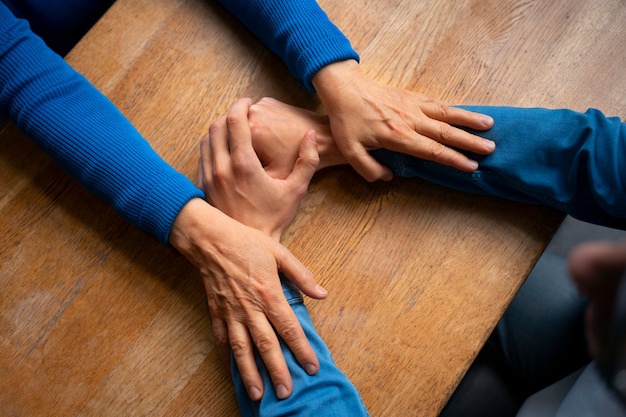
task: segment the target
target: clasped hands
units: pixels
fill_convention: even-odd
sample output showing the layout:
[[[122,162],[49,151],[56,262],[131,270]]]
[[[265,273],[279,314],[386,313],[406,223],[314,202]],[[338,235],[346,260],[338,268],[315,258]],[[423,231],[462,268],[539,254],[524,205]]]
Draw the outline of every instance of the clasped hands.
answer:
[[[254,347],[258,351],[270,375],[277,398],[287,398],[293,390],[290,374],[281,351],[277,335],[283,339],[303,368],[311,375],[319,371],[319,363],[282,291],[278,274],[280,270],[309,297],[323,300],[328,294],[316,282],[310,271],[279,243],[281,234],[291,221],[314,173],[328,166],[350,163],[366,180],[391,179],[391,172],[372,158],[367,151],[378,148],[384,148],[431,160],[466,171],[472,171],[478,165],[456,149],[487,155],[494,150],[495,144],[453,126],[457,125],[479,130],[489,129],[494,123],[489,117],[449,106],[444,103],[402,90],[377,87],[374,81],[363,79],[369,85],[352,93],[334,84],[332,71],[323,72],[334,64],[319,72],[313,82],[330,116],[325,116],[266,98],[253,105],[250,99],[241,99],[235,102],[227,115],[214,122],[201,142],[201,156],[198,168],[198,184],[206,193],[207,201],[226,215],[222,225],[225,241],[208,254],[212,267],[202,271],[216,340],[226,360],[232,355],[251,399],[258,400],[264,395],[264,387],[254,359]],[[233,247],[244,253],[233,253]],[[366,96],[363,91],[373,92]]]

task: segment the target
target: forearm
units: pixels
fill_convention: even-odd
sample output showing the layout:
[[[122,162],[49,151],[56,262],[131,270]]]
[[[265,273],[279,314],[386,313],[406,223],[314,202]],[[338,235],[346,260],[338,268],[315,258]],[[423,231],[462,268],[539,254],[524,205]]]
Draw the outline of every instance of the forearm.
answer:
[[[163,161],[124,116],[82,76],[76,72],[29,30],[26,22],[16,19],[0,2],[0,25],[6,29],[0,35],[0,112],[55,159],[65,170],[89,190],[101,198],[134,225],[157,236],[162,243],[166,243],[172,223],[183,205],[193,197],[202,197],[203,193],[184,176]]]
[[[358,61],[359,57],[344,34],[331,22],[324,11],[320,8],[315,0],[218,0],[269,48],[286,63],[290,71],[308,90],[313,91],[311,80],[320,69],[331,63],[350,59]]]
[[[472,173],[463,173],[426,161],[386,151],[375,151],[374,155],[381,162],[391,167],[395,174],[401,176],[418,176],[449,187],[476,193],[494,195],[517,201],[551,206],[581,220],[616,228],[626,229],[626,171],[623,166],[626,153],[626,125],[617,118],[608,118],[596,110],[580,113],[569,110],[529,109],[501,107],[466,107],[470,110],[491,115],[495,120],[495,126],[489,131],[474,133],[497,142],[496,151],[490,155],[477,157],[479,169]]]

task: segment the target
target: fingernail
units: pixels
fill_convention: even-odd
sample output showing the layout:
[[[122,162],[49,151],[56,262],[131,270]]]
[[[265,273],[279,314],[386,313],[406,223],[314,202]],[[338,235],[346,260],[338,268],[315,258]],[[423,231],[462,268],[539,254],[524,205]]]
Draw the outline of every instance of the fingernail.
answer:
[[[495,150],[496,145],[495,142],[490,140],[484,139],[483,142],[483,144],[487,150],[491,151]]]
[[[387,182],[392,180],[393,178],[393,174],[391,173],[387,173],[381,178],[382,180]]]
[[[481,121],[484,125],[489,126],[493,124],[494,122],[493,118],[492,118],[489,116],[482,116],[481,119]]]
[[[314,364],[310,363],[306,364],[305,365],[305,371],[306,371],[308,375],[313,375],[317,373],[318,369]]]
[[[472,170],[473,171],[477,169],[478,167],[478,162],[473,160],[469,160],[467,164],[468,169]]]
[[[257,387],[251,386],[253,387],[249,387],[248,392],[249,390],[249,396],[254,400],[259,400],[261,397],[261,392]]]
[[[275,387],[276,394],[279,399],[284,399],[288,397],[289,395],[289,393],[286,386],[281,384]]]
[[[319,294],[323,296],[327,296],[328,294],[327,290],[322,287],[318,284],[316,286],[316,290]]]

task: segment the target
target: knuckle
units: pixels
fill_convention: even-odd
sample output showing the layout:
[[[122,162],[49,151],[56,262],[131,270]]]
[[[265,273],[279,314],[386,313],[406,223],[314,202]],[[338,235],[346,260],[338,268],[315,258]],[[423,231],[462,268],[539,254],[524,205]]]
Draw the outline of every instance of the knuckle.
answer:
[[[439,103],[438,106],[438,110],[442,118],[446,118],[449,114],[450,111],[450,107],[447,105],[443,103]]]
[[[227,180],[230,174],[230,170],[225,167],[221,164],[214,164],[212,170],[212,182],[218,186],[222,186],[227,185]]]
[[[260,112],[260,108],[262,105],[263,104],[259,101],[258,103],[253,104],[249,107],[248,114],[248,118],[250,119],[254,117]]]
[[[221,117],[212,123],[209,127],[209,136],[216,133],[217,130],[220,130],[224,128],[226,122],[226,118],[225,117]]]
[[[271,338],[265,335],[262,335],[255,338],[254,342],[258,350],[261,355],[271,352],[276,346],[275,341]]]
[[[240,122],[240,120],[238,116],[234,114],[230,114],[230,112],[226,117],[226,125],[230,128],[231,126],[235,126],[239,124]]]
[[[217,345],[223,347],[228,346],[229,342],[229,341],[226,335],[222,334],[217,334],[219,333],[214,332],[215,341]]]
[[[276,291],[273,286],[269,285],[265,285],[262,280],[255,280],[254,282],[258,284],[255,289],[256,294],[258,295],[259,299],[265,302],[270,303],[269,305],[275,305],[279,301]]]
[[[217,123],[213,123],[209,128],[208,136],[206,138],[206,142],[211,143],[213,137],[214,138],[215,137],[223,130],[221,125]]]
[[[239,153],[235,152],[234,151],[231,155],[231,162],[233,170],[237,173],[242,174],[240,173],[245,173],[248,167],[248,164],[246,160]]]
[[[260,111],[255,103],[250,109],[248,115],[248,124],[253,138],[257,133],[258,135],[261,124],[260,121]]]
[[[429,155],[432,160],[439,160],[444,157],[447,151],[447,147],[438,142],[432,142],[428,152]]]
[[[286,323],[283,323],[279,329],[279,333],[283,339],[288,343],[296,341],[300,338],[301,334],[301,329],[297,324],[290,322]]]
[[[230,168],[233,172],[233,176],[238,177],[243,177],[254,176],[254,161],[250,159],[249,155],[246,153],[245,149],[238,148],[231,150],[230,161]],[[242,180],[242,184],[246,184],[247,182]]]
[[[453,129],[450,125],[446,124],[442,124],[440,127],[439,132],[440,139],[444,141],[448,141],[452,138],[454,133]]]
[[[259,310],[255,301],[255,297],[244,291],[238,291],[233,294],[233,300],[231,301],[233,305],[240,306],[243,308],[246,314],[250,314]]]
[[[304,183],[306,184],[299,184],[294,187],[292,191],[292,195],[293,195],[295,200],[300,201],[306,194],[308,190],[308,184]]]
[[[230,348],[232,352],[235,357],[240,357],[246,354],[248,350],[248,344],[241,340],[230,340]]]

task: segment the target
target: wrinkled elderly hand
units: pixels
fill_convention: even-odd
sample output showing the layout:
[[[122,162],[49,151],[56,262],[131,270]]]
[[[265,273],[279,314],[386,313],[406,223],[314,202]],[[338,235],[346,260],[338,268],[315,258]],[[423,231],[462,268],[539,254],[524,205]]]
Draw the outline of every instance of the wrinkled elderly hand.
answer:
[[[312,82],[329,116],[332,135],[339,149],[347,161],[368,181],[392,179],[392,172],[369,155],[367,151],[382,148],[412,155],[419,158],[430,160],[465,171],[474,171],[478,166],[477,162],[460,153],[457,149],[468,151],[482,155],[491,153],[496,148],[494,143],[469,133],[452,125],[462,126],[478,130],[486,130],[493,126],[493,121],[490,117],[450,106],[443,102],[412,92],[383,85],[367,77],[355,60],[335,62],[323,68],[314,77]]]
[[[278,273],[279,269],[298,286],[303,293],[318,299],[325,298],[328,293],[315,282],[311,273],[285,248],[278,243],[281,233],[291,220],[314,172],[318,161],[314,133],[309,133],[302,144],[300,155],[292,165],[290,172],[283,180],[273,178],[265,173],[252,147],[247,117],[250,100],[245,99],[235,102],[227,116],[212,124],[208,136],[201,142],[201,159],[199,165],[199,182],[207,194],[208,201],[227,214],[216,225],[205,219],[205,224],[194,226],[202,228],[218,228],[223,235],[218,241],[195,245],[205,250],[195,251],[196,262],[202,269],[215,335],[222,348],[230,348],[247,390],[252,400],[260,400],[264,389],[254,358],[255,345],[270,375],[278,398],[287,398],[292,393],[292,382],[276,333],[284,340],[298,361],[310,375],[319,371],[319,363],[282,291]]]

